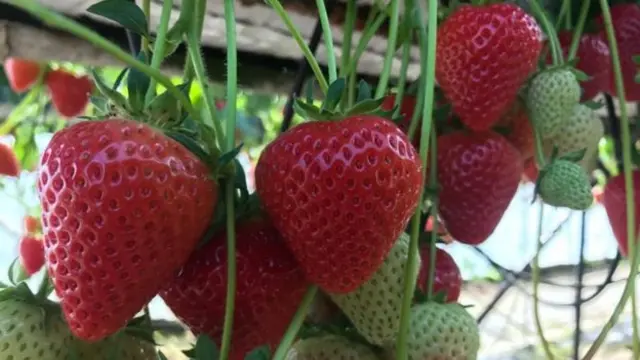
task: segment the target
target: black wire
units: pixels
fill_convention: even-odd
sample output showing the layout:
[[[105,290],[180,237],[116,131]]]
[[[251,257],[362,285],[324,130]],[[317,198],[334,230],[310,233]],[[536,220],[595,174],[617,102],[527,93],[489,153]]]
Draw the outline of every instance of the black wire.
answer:
[[[310,67],[305,57],[303,57],[299,60],[299,64],[295,82],[289,95],[284,109],[283,120],[281,125],[280,132],[285,132],[291,125],[294,113],[293,106],[295,99],[301,92],[305,81],[309,76],[310,72]],[[312,53],[315,54],[316,52],[323,34],[320,20],[318,17],[312,35],[309,41],[308,46]],[[328,1],[326,4],[328,14],[330,14],[335,4],[335,1]]]
[[[583,296],[582,295],[582,289],[585,266],[585,260],[584,256],[586,239],[586,211],[583,211],[581,218],[581,233],[579,251],[579,260],[576,279],[577,285],[575,297],[575,327],[573,343],[573,354],[574,360],[579,360],[580,356],[580,346],[582,334],[581,327],[581,313]]]

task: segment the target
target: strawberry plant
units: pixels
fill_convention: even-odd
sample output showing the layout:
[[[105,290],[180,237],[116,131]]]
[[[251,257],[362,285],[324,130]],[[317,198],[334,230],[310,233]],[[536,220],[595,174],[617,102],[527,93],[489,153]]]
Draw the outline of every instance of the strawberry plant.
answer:
[[[598,17],[590,15],[589,1],[583,1],[577,21],[561,17],[562,31],[556,30],[544,8],[535,0],[524,7],[508,1],[428,2],[427,16],[416,0],[392,0],[365,24],[358,24],[355,10],[345,13],[340,63],[325,1],[316,4],[326,52],[325,72],[280,0],[266,0],[299,45],[314,79],[305,94],[290,100],[300,123],[283,122],[280,134],[238,113],[238,51],[234,0],[224,0],[226,48],[226,81],[223,98],[214,94],[201,49],[207,1],[181,0],[178,19],[170,22],[173,1],[164,1],[160,20],[152,30],[149,10],[125,0],[102,0],[86,10],[110,20],[141,39],[141,48],[128,53],[75,20],[54,13],[34,0],[8,0],[12,4],[45,23],[91,43],[127,66],[112,80],[100,67],[83,71],[66,64],[47,64],[19,58],[7,58],[3,67],[10,89],[25,96],[0,127],[0,136],[18,133],[34,103],[47,103],[59,120],[37,163],[37,189],[41,218],[27,217],[19,256],[0,294],[0,354],[6,359],[166,359],[154,342],[148,306],[158,294],[197,339],[183,355],[196,360],[327,359],[467,360],[479,358],[480,332],[474,317],[459,302],[463,277],[455,260],[436,243],[484,244],[496,230],[524,178],[533,183],[542,219],[544,205],[584,211],[594,204],[592,185],[600,141],[606,131],[590,100],[603,91],[620,99],[622,173],[610,179],[601,198],[622,253],[631,260],[629,280],[613,315],[583,359],[592,359],[629,298],[635,303],[634,281],[638,266],[636,188],[640,153],[631,142],[626,100],[639,101],[636,87],[640,8],[636,3],[610,5],[600,0]],[[383,29],[387,36],[384,58],[375,85],[358,78],[359,61],[371,39]],[[11,147],[0,143],[0,176],[17,177],[33,163],[21,144]],[[160,65],[181,46],[189,53],[179,82],[163,73]],[[254,179],[247,179],[239,154],[250,144],[260,143],[268,132],[269,143],[257,150]],[[554,357],[540,325],[537,300],[533,311],[545,356]],[[24,282],[44,266],[44,279],[34,295]],[[413,49],[418,50],[420,77],[410,80],[408,68]],[[533,294],[538,292],[539,268],[537,257],[532,264]],[[398,78],[391,81],[397,50],[403,51]],[[631,350],[640,357],[640,345],[636,340]],[[355,44],[355,28],[363,30]]]

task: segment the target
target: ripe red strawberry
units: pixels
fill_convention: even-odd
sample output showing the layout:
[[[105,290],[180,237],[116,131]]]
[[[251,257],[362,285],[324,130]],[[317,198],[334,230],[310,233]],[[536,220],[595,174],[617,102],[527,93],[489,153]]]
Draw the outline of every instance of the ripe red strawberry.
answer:
[[[82,121],[56,133],[43,154],[37,186],[41,202],[47,267],[71,330],[79,338],[90,341],[99,340],[117,331],[159,292],[186,261],[208,227],[214,211],[218,190],[205,164],[183,146],[147,125],[127,120]]]
[[[500,120],[498,125],[506,128],[507,132],[504,136],[520,153],[522,159],[526,159],[534,155],[535,147],[535,141],[533,133],[533,128],[528,116],[526,108],[521,101],[516,101]]]
[[[39,271],[44,264],[44,247],[42,239],[36,237],[32,235],[25,235],[20,239],[19,246],[19,260],[26,273],[30,276]]]
[[[19,175],[20,171],[20,164],[12,148],[8,145],[0,142],[0,176],[2,175],[15,177]]]
[[[593,34],[585,33],[581,36],[576,56],[578,60],[575,67],[592,78],[587,81],[580,82],[583,91],[582,96],[582,101],[590,100],[600,93],[606,91],[610,88],[611,70],[611,59],[608,44],[602,34]],[[558,34],[565,58],[567,56],[572,41],[573,35],[572,31],[563,31]],[[551,59],[549,58],[549,64]]]
[[[40,63],[26,59],[10,57],[4,60],[4,70],[12,90],[16,93],[23,93],[33,86],[39,78],[44,68]]]
[[[93,85],[90,79],[86,76],[78,76],[61,69],[50,71],[46,76],[45,81],[54,107],[60,115],[68,118],[72,118],[80,115],[84,113],[85,109],[89,102],[90,95],[93,90]]]
[[[236,237],[237,275],[234,327],[230,360],[242,360],[248,352],[259,346],[268,345],[275,348],[286,330],[298,307],[308,285],[303,272],[290,252],[281,236],[269,221],[261,219],[253,219],[238,224]],[[221,233],[193,254],[177,276],[161,294],[162,298],[177,316],[197,334],[207,334],[219,344],[223,329],[227,280],[226,233]]]
[[[640,68],[634,61],[633,57],[640,54],[640,5],[633,3],[617,4],[611,7],[611,15],[617,44],[619,53],[625,93],[627,101],[640,101],[640,83],[635,82],[635,78]],[[616,90],[613,71],[611,71],[611,79],[609,83],[609,92],[616,97],[617,92]],[[601,37],[606,40],[607,38],[606,32],[603,27],[601,31]],[[603,19],[599,18],[600,24]]]
[[[460,131],[440,136],[438,140],[438,177],[440,188],[439,201],[439,214],[450,234],[458,241],[468,244],[477,245],[485,241],[495,229],[516,192],[523,170],[519,152],[502,136],[494,132],[467,133]]]
[[[523,180],[526,182],[530,182],[535,183],[538,177],[539,171],[537,164],[537,163],[534,157],[532,157],[526,160],[525,159],[524,165]]]
[[[435,269],[433,287],[433,294],[444,293],[446,302],[457,302],[461,291],[462,279],[460,270],[452,257],[444,250],[436,247]],[[422,262],[419,272],[417,287],[423,292],[427,292],[428,277],[430,269],[430,248],[427,244],[420,247],[420,255]]]
[[[265,208],[305,271],[309,279],[328,292],[341,293],[351,292],[368,280],[383,262],[390,249],[403,231],[418,203],[419,192],[423,183],[420,158],[404,133],[390,121],[376,116],[363,115],[350,117],[337,121],[320,121],[303,123],[282,134],[263,151],[255,172],[257,192]]]
[[[23,221],[24,229],[25,233],[29,234],[33,234],[40,231],[41,229],[40,220],[37,218],[33,216],[28,215],[24,217]]]
[[[454,111],[469,128],[479,131],[486,130],[495,124],[515,99],[519,90],[531,72],[536,68],[542,45],[541,39],[542,33],[534,18],[515,5],[506,3],[479,6],[463,5],[456,9],[439,27],[437,40],[436,69],[436,77],[445,95],[452,105]]]
[[[624,256],[628,256],[629,252],[627,230],[626,194],[623,174],[619,174],[609,180],[604,189],[604,193],[602,198],[602,202],[606,210],[613,233],[618,243],[620,251]],[[633,189],[633,200],[635,208],[634,212],[635,216],[635,228],[636,232],[640,231],[640,171],[635,169],[632,173]]]

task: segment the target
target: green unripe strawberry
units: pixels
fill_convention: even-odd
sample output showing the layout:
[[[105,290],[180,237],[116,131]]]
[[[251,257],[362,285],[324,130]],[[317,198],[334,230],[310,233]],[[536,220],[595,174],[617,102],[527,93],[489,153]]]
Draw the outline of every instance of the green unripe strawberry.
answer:
[[[544,153],[548,158],[552,153],[555,146],[558,150],[558,155],[561,156],[570,153],[585,150],[583,158],[577,162],[587,173],[591,173],[597,167],[598,147],[599,142],[604,135],[604,127],[600,118],[595,111],[583,104],[578,104],[574,106],[573,110],[561,132],[550,138],[544,141]]]
[[[336,335],[323,335],[323,336],[307,338],[297,341],[291,348],[287,354],[285,360],[378,360],[380,359],[371,348],[361,343],[351,341],[344,337]]]
[[[532,80],[528,87],[527,91],[526,102],[532,124],[536,127],[543,139],[549,138],[556,135],[565,127],[574,107],[579,101],[581,94],[580,84],[572,71],[567,68],[557,68],[543,71],[536,75]]]
[[[128,334],[125,332],[113,335],[96,343],[89,343],[78,340],[75,345],[76,353],[78,359],[106,360],[157,360],[157,355],[155,347],[152,343]]]
[[[410,237],[404,232],[397,241],[387,256],[384,262],[369,280],[354,291],[346,294],[328,294],[350,320],[361,335],[370,343],[381,346],[394,343],[399,329],[404,283],[405,266],[408,259]]]
[[[543,201],[547,204],[558,207],[566,207],[575,210],[584,210],[590,207],[593,202],[593,196],[590,181],[588,176],[581,166],[574,162],[561,159],[556,159],[549,163],[541,171],[538,180],[538,193]]]
[[[67,360],[71,358],[71,345],[74,340],[69,329],[63,320],[60,311],[53,306],[49,309],[25,301],[21,299],[10,298],[0,301],[0,359],[25,360]],[[14,289],[2,290],[9,291]]]
[[[411,312],[411,320],[407,344],[408,360],[476,360],[480,346],[480,337],[476,320],[460,305],[456,303],[444,304],[433,302],[428,302],[412,307]],[[395,359],[395,349],[386,348],[387,359]]]

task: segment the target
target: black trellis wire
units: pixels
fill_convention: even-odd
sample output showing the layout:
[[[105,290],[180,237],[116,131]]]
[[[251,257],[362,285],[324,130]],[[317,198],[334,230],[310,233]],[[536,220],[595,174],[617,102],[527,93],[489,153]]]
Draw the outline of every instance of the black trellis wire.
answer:
[[[594,299],[610,284],[614,282],[613,277],[621,259],[619,251],[616,256],[610,264],[604,281],[597,285],[584,285],[583,281],[585,270],[586,212],[581,213],[581,234],[579,250],[579,259],[577,267],[576,284],[561,284],[548,280],[541,279],[541,283],[548,285],[575,289],[575,300],[570,303],[561,303],[538,299],[542,303],[553,306],[569,306],[574,307],[575,321],[575,329],[573,341],[573,359],[578,360],[581,341],[581,315],[582,305]],[[516,287],[528,296],[533,296],[528,292],[518,286],[518,280],[530,277],[532,258],[521,271],[516,272],[505,268],[496,262],[479,248],[474,248],[478,254],[482,255],[488,262],[502,274],[504,278],[498,291],[477,319],[478,324],[482,323],[502,298],[512,287]],[[291,125],[294,113],[293,106],[295,99],[301,92],[305,82],[310,77],[310,69],[307,61],[304,57],[299,60],[299,66],[294,84],[290,92],[285,106],[283,120],[280,132],[286,131]],[[617,159],[620,159],[620,125],[616,115],[613,100],[610,95],[605,95],[605,100],[609,121],[609,127],[608,131],[614,139]],[[312,53],[316,52],[322,36],[321,20],[318,18],[308,45]],[[127,38],[130,52],[135,56],[140,52],[142,40],[140,36],[126,29]],[[550,243],[564,224],[561,224],[543,245],[543,247]],[[584,288],[595,288],[594,292],[588,297],[583,297]],[[326,4],[329,15],[336,2],[331,0]],[[605,168],[600,164],[600,169]]]

